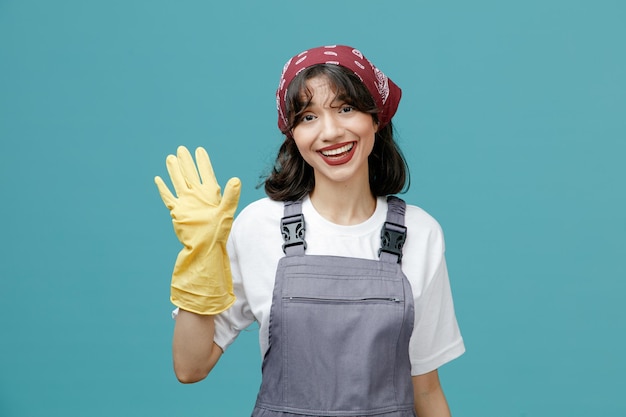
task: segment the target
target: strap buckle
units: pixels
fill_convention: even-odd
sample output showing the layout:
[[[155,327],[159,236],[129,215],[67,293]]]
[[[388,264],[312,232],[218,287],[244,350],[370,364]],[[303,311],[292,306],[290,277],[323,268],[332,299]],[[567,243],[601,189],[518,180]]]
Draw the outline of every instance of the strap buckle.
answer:
[[[296,215],[288,216],[281,218],[281,229],[284,242],[282,246],[283,252],[286,254],[287,247],[290,247],[302,244],[306,250],[306,241],[304,240],[305,232],[304,216],[301,213]]]
[[[378,253],[379,257],[383,251],[397,256],[397,262],[400,263],[402,256],[402,249],[406,238],[407,228],[403,225],[390,222],[385,222],[384,226],[381,230],[381,246]]]

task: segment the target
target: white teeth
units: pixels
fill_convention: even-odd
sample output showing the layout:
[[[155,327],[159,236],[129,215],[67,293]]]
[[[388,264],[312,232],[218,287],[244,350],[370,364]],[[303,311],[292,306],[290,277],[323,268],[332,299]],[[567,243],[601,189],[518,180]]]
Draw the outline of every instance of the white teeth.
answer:
[[[321,152],[324,156],[329,157],[335,156],[341,154],[348,152],[353,148],[354,144],[355,143],[351,143],[344,146],[332,150],[322,151]]]

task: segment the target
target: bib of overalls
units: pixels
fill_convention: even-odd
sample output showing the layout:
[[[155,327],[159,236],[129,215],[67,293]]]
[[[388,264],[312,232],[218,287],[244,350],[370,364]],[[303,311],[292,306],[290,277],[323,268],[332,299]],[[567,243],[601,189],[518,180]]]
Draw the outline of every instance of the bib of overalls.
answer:
[[[389,196],[387,220],[381,232],[380,260],[330,256],[305,255],[304,220],[301,210],[301,202],[285,203],[285,215],[281,223],[285,255],[278,263],[269,323],[269,348],[263,360],[261,387],[252,417],[357,416],[411,417],[415,415],[408,345],[414,323],[414,305],[410,284],[401,269],[401,251],[406,231],[404,224],[404,201]]]

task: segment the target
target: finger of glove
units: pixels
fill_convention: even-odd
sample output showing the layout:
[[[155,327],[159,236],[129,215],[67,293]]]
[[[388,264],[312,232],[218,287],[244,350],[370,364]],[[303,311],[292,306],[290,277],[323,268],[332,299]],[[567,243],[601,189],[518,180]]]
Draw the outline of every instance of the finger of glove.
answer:
[[[159,192],[162,199],[165,205],[169,210],[173,209],[176,203],[176,199],[160,176],[155,176],[154,180]]]
[[[189,188],[194,188],[200,186],[200,180],[196,166],[190,153],[188,149],[183,146],[179,146],[177,150],[177,157],[180,170],[186,183]]]
[[[166,165],[171,181],[173,185],[176,196],[180,197],[182,193],[184,193],[189,188],[181,170],[178,158],[174,155],[169,155],[166,159]]]
[[[241,182],[239,178],[234,177],[229,180],[226,185],[222,199],[221,205],[223,212],[231,216],[234,216],[234,213],[237,207],[240,196],[241,188]]]
[[[210,201],[216,204],[218,204],[221,198],[220,193],[221,190],[216,178],[214,172],[208,153],[204,148],[198,147],[195,152],[198,168],[204,188]]]

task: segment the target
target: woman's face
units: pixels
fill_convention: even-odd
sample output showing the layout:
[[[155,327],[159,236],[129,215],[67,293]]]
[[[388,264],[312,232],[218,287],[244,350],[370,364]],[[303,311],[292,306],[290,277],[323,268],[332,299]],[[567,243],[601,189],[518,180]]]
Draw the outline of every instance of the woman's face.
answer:
[[[369,185],[368,158],[373,149],[377,125],[370,114],[361,112],[339,99],[326,77],[318,76],[307,80],[307,86],[312,95],[311,101],[302,114],[292,132],[293,137],[302,157],[314,170],[316,187],[326,183],[342,183],[346,185],[355,184],[362,180]]]

